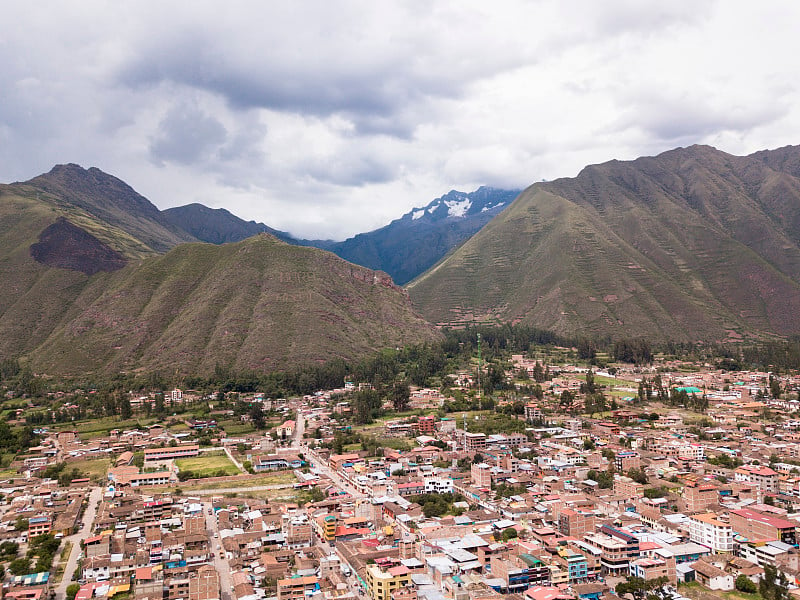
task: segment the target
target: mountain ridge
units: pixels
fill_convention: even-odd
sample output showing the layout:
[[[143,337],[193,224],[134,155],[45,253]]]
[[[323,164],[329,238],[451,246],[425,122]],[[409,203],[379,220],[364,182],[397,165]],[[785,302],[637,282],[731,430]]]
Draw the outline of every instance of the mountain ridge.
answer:
[[[0,305],[0,357],[22,358],[35,370],[53,375],[165,369],[202,374],[222,363],[238,370],[279,368],[320,362],[335,357],[354,359],[379,349],[439,339],[440,334],[414,311],[407,294],[386,275],[347,262],[326,251],[289,245],[265,233],[240,242],[218,246],[200,242],[162,222],[155,207],[116,177],[69,164],[53,177],[41,176],[27,182],[0,185]]]
[[[520,190],[505,190],[483,186],[472,192],[466,193],[453,190],[420,208],[414,208],[381,228],[356,235],[343,241],[299,239],[286,232],[275,230],[262,223],[246,222],[224,209],[211,209],[199,203],[164,210],[171,223],[199,239],[212,243],[223,243],[240,240],[265,230],[286,242],[302,246],[311,246],[330,251],[351,262],[388,273],[396,283],[403,285],[426,270],[481,228],[515,198]]]
[[[519,195],[516,202],[439,265],[407,286],[417,306],[434,323],[455,325],[476,321],[528,323],[569,334],[660,337],[685,341],[737,340],[749,336],[791,335],[800,331],[790,314],[800,308],[800,247],[795,226],[800,218],[800,179],[787,172],[774,170],[766,164],[778,160],[769,153],[740,158],[709,147],[693,146],[631,161],[613,161],[585,167],[576,177],[534,184]],[[792,164],[798,149],[783,150],[782,164]]]

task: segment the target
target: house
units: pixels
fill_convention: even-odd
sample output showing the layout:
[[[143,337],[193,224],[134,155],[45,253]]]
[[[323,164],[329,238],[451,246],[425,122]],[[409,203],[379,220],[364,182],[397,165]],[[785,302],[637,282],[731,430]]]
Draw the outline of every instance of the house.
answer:
[[[696,575],[696,580],[703,585],[708,588],[715,591],[730,591],[734,589],[734,579],[733,575],[726,572],[710,563],[703,561],[698,561],[692,565]]]

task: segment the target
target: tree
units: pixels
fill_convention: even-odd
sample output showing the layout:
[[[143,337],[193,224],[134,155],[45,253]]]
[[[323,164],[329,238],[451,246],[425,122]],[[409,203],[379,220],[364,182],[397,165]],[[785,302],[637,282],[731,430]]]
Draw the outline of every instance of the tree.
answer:
[[[30,559],[26,557],[22,557],[14,560],[9,563],[9,571],[12,575],[16,575],[16,576],[29,574],[31,571]]]
[[[771,396],[775,399],[779,398],[781,393],[780,380],[771,374],[770,373],[769,384],[770,392]]]
[[[741,574],[735,579],[735,589],[742,592],[752,594],[756,593],[758,590],[758,586],[749,578],[745,575]]]
[[[394,408],[397,412],[404,412],[408,407],[410,396],[410,387],[407,381],[399,381],[394,383],[391,393],[391,401]]]
[[[79,583],[72,583],[67,586],[66,590],[66,594],[67,600],[74,600],[77,594],[81,587]]]
[[[352,403],[354,410],[354,417],[357,424],[367,424],[372,422],[374,418],[380,410],[381,406],[381,401],[380,397],[376,391],[371,389],[360,390],[354,394]]]
[[[131,418],[132,414],[132,409],[129,398],[126,394],[121,400],[120,409],[120,416],[122,420],[126,420]]]
[[[649,580],[637,577],[628,576],[627,581],[617,584],[615,591],[617,595],[622,596],[629,594],[638,600],[651,597],[658,598],[657,591],[668,583],[668,578],[664,576]]]
[[[764,574],[758,585],[758,591],[764,600],[788,600],[789,596],[788,589],[788,581],[783,572],[778,570],[774,565],[764,564]]]
[[[265,428],[266,424],[262,405],[258,402],[254,402],[249,409],[248,414],[250,418],[253,423],[255,428],[260,430]]]
[[[155,403],[154,412],[159,416],[164,414],[165,412],[164,396],[162,392],[158,392],[155,396]]]
[[[644,470],[640,469],[631,469],[627,472],[627,476],[634,480],[636,482],[645,485],[648,483],[648,479],[646,474],[645,474]]]
[[[585,377],[586,383],[585,382],[586,389],[587,394],[595,394],[596,388],[593,370],[589,369],[586,374],[586,379]]]
[[[509,527],[503,530],[501,538],[504,543],[510,540],[518,537],[518,533],[514,527]]]

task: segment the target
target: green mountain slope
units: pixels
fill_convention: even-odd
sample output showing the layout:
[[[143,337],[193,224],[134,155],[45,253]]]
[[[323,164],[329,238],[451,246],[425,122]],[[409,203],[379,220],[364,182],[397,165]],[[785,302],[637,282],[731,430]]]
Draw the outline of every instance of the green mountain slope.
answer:
[[[36,177],[25,183],[35,189],[40,190],[56,205],[79,208],[103,222],[121,229],[144,243],[155,252],[164,252],[178,244],[198,240],[185,231],[171,224],[158,208],[121,180],[93,167],[86,170],[76,164],[56,165],[50,172]]]
[[[727,340],[748,336],[800,334],[800,253],[800,180],[792,170],[800,153],[799,147],[745,157],[732,156],[709,147],[695,146],[629,162],[614,161],[585,168],[576,178],[536,184],[524,191],[509,209],[499,215],[457,251],[407,287],[423,315],[437,323],[460,324],[476,321],[525,322],[567,334],[643,336],[681,340]]]
[[[34,366],[46,371],[161,369],[207,374],[217,363],[240,369],[269,369],[323,361],[336,357],[353,358],[381,348],[436,339],[439,333],[413,312],[407,296],[385,275],[346,262],[325,251],[288,245],[265,233],[241,242],[217,246],[206,244],[183,244],[161,257],[152,258],[114,273],[95,276],[69,310],[64,323],[34,352]]]
[[[266,234],[225,246],[180,242],[187,234],[175,235],[169,224],[163,226],[156,208],[117,179],[96,170],[68,166],[75,178],[55,185],[39,178],[20,184],[0,185],[0,340],[0,357],[23,357],[38,371],[55,374],[145,369],[205,373],[220,364],[237,368],[276,368],[322,361],[335,357],[354,358],[375,350],[438,338],[438,332],[413,312],[408,296],[384,274],[355,266],[321,250],[287,245]],[[178,244],[164,255],[160,249]]]

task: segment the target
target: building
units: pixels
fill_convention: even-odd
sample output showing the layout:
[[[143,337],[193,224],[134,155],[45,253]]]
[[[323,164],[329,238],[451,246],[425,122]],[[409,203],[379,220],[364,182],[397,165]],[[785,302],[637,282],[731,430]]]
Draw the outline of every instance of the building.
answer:
[[[220,580],[219,575],[211,565],[201,565],[197,571],[197,576],[189,580],[189,600],[219,600],[221,596],[220,593]]]
[[[480,488],[491,488],[492,479],[491,476],[491,467],[485,463],[478,463],[476,464],[472,464],[471,469],[471,477],[473,485]]]
[[[368,593],[373,600],[390,600],[394,591],[409,584],[411,573],[408,568],[402,565],[387,567],[383,569],[377,564],[369,564],[366,569],[366,581]]]
[[[632,450],[624,450],[617,453],[615,457],[615,466],[618,472],[626,472],[632,469],[640,469],[641,462],[639,453]]]
[[[717,487],[712,484],[700,484],[694,483],[684,487],[682,492],[687,512],[705,512],[717,506],[718,504],[719,493]]]
[[[424,416],[418,418],[418,427],[420,435],[427,435],[432,436],[436,433],[435,422],[435,416]]]
[[[766,494],[771,494],[778,493],[779,489],[779,477],[778,473],[769,467],[756,465],[744,465],[734,470],[734,478],[736,482],[746,482],[754,484],[759,490],[761,498]]]
[[[158,461],[173,460],[180,458],[185,458],[194,457],[199,455],[199,445],[194,445],[189,444],[171,447],[157,448],[148,448],[144,450],[144,459],[145,463]]]
[[[452,479],[445,477],[426,477],[424,483],[424,493],[452,493],[454,488],[454,483]]]
[[[334,541],[335,539],[337,524],[337,520],[336,516],[328,514],[330,515],[321,515],[316,517],[313,522],[316,535],[320,538],[328,542]]]
[[[565,508],[560,511],[558,522],[558,530],[564,535],[570,537],[582,538],[587,533],[595,531],[595,517],[594,513],[589,512],[578,509]]]
[[[795,545],[797,540],[796,531],[798,522],[762,513],[752,509],[730,510],[730,522],[733,532],[752,541],[779,541],[791,545]]]
[[[487,445],[487,439],[485,433],[478,433],[464,432],[463,436],[464,450],[468,452],[480,451],[485,449]]]
[[[31,539],[36,536],[44,534],[50,533],[52,524],[50,516],[39,516],[29,518],[28,539]]]
[[[638,577],[648,581],[654,579],[661,577],[666,577],[668,581],[673,584],[677,584],[676,563],[674,556],[660,556],[652,558],[641,558],[630,563],[629,571],[629,575],[633,577]]]
[[[285,538],[286,546],[290,549],[295,549],[304,547],[308,547],[312,545],[312,529],[310,520],[305,514],[298,514],[296,515],[284,515],[282,521],[282,527]]]
[[[732,574],[729,574],[714,565],[704,561],[699,561],[691,565],[696,575],[696,580],[706,587],[712,590],[725,591],[733,590],[734,586],[734,578]]]
[[[722,521],[713,513],[706,513],[704,514],[692,515],[689,519],[689,537],[694,542],[708,546],[714,554],[731,553],[733,550],[733,531],[730,523]]]
[[[304,600],[307,595],[311,595],[315,592],[320,589],[319,580],[316,576],[303,576],[299,577],[295,577],[279,580],[277,584],[278,600]]]
[[[530,402],[525,405],[525,420],[529,423],[539,422],[543,421],[543,414],[539,406],[534,403]]]
[[[530,587],[530,567],[524,560],[517,556],[493,556],[490,561],[492,578],[503,581],[500,591],[504,593],[519,593],[523,592]]]

